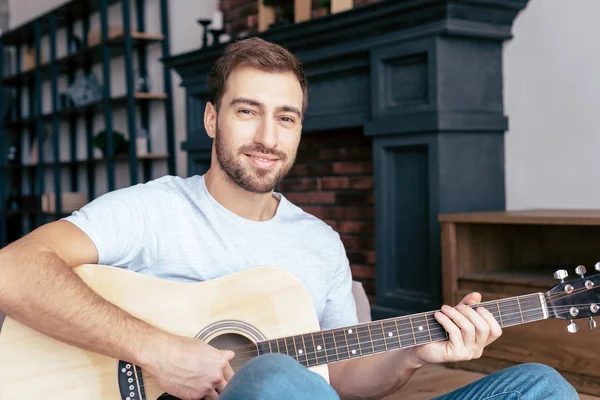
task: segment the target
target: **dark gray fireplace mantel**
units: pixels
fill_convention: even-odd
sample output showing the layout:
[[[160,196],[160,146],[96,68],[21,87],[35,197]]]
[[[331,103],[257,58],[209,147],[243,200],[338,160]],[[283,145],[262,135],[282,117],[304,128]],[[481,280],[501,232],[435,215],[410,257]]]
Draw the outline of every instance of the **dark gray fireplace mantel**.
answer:
[[[430,310],[441,305],[441,278],[440,235],[437,217],[439,213],[501,210],[505,208],[504,173],[504,135],[508,121],[503,111],[502,43],[510,39],[513,20],[526,5],[528,0],[387,0],[291,26],[271,29],[258,35],[266,40],[284,45],[302,60],[309,78],[309,104],[303,134],[359,127],[373,139],[376,219],[376,303],[373,308],[373,318]],[[187,94],[187,141],[182,146],[189,154],[189,174],[202,173],[209,167],[211,141],[205,134],[202,118],[207,97],[206,77],[211,67],[224,48],[220,46],[176,55],[163,61],[180,75]]]

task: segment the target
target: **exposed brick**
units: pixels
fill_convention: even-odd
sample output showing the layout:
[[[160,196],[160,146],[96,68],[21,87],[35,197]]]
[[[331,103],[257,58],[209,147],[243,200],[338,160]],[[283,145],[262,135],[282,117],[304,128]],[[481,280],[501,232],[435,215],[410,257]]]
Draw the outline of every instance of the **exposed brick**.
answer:
[[[345,247],[346,251],[353,249],[363,249],[374,250],[374,238],[369,236],[359,236],[341,233],[340,232],[340,237]]]
[[[359,190],[364,189],[373,189],[374,184],[373,177],[371,176],[368,176],[364,177],[351,177],[349,178],[350,188]]]
[[[374,278],[375,274],[374,268],[370,266],[364,265],[351,265],[351,272],[353,277],[358,279],[365,278]]]
[[[295,179],[284,180],[280,185],[280,191],[290,191],[313,190],[320,189],[320,178],[299,178]]]
[[[350,187],[350,177],[325,177],[321,179],[322,187],[324,189],[346,189]]]
[[[338,231],[345,233],[374,233],[374,225],[372,222],[360,221],[340,221],[338,224]]]
[[[307,176],[307,165],[302,165],[296,164],[291,170],[289,174],[287,176],[288,178],[295,177],[303,177]]]
[[[376,252],[374,251],[370,251],[366,253],[367,255],[367,263],[373,265],[377,264],[376,263]]]
[[[301,207],[303,211],[316,217],[320,219],[328,218],[332,218],[330,217],[325,217],[325,212],[324,212],[327,208],[322,206],[314,205],[306,205]]]
[[[370,146],[368,147],[359,147],[349,148],[345,147],[339,148],[321,149],[319,153],[320,157],[324,160],[366,160],[371,158],[371,154],[372,150]]]
[[[341,175],[352,175],[361,174],[372,173],[372,163],[368,162],[349,161],[347,162],[333,162],[333,173]]]
[[[336,202],[336,198],[335,193],[331,192],[316,191],[314,192],[295,192],[287,193],[286,196],[290,202],[301,205],[304,204],[332,204]]]
[[[361,204],[365,203],[368,197],[369,193],[365,192],[355,192],[353,193],[337,193],[337,201],[340,205],[357,204],[357,203]]]
[[[353,264],[369,264],[368,261],[368,256],[369,252],[358,250],[350,250],[346,252],[350,263]]]
[[[338,222],[336,220],[328,219],[323,219],[323,223],[324,222],[330,226],[333,228],[331,229],[337,230],[337,226]]]
[[[331,163],[314,163],[312,164],[308,164],[306,165],[307,173],[308,176],[319,176],[330,175],[333,173],[334,169],[334,165]]]
[[[345,207],[338,207],[336,210],[336,217],[342,219],[368,219],[372,220],[374,217],[374,208],[371,206],[359,206],[361,207],[353,206],[347,206]]]

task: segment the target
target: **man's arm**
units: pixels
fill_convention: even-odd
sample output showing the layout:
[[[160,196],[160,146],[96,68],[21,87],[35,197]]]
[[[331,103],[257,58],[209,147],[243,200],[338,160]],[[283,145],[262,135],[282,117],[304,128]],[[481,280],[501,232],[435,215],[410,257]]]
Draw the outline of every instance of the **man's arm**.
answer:
[[[71,269],[77,265],[98,262],[98,253],[91,239],[82,231],[68,221],[58,221],[43,226],[11,244],[0,251],[0,308],[12,318],[48,336],[72,345],[117,359],[127,360],[148,369],[164,389],[181,398],[197,398],[200,394],[210,399],[217,398],[216,390],[222,389],[233,373],[227,362],[232,357],[232,352],[221,352],[195,339],[172,336],[130,315],[95,293]],[[199,357],[185,357],[195,353]]]
[[[472,293],[464,298],[456,308],[444,306],[440,312],[436,312],[434,316],[449,334],[449,340],[403,349],[329,365],[330,381],[342,399],[380,399],[401,389],[409,380],[417,369],[428,363],[437,363],[475,359],[481,357],[484,348],[502,335],[502,331],[499,325],[490,312],[480,306],[476,311],[465,305],[476,304],[482,300],[479,293]]]

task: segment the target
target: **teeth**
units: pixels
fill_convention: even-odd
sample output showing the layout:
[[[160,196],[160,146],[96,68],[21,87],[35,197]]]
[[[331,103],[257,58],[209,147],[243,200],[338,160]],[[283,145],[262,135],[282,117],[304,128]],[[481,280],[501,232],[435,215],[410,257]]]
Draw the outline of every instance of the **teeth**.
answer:
[[[264,158],[256,157],[258,156],[254,156],[252,157],[261,161],[274,161],[269,159]]]

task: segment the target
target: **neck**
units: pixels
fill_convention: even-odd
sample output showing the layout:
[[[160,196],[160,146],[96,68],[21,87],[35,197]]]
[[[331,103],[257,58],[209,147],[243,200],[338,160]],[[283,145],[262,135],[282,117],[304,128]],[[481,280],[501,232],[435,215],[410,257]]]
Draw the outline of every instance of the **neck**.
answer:
[[[278,204],[278,200],[274,197],[272,192],[266,193],[251,193],[241,188],[231,181],[224,171],[218,167],[212,166],[205,174],[205,181],[207,189],[212,197],[223,206],[240,217],[255,221],[265,221],[274,217]]]
[[[263,341],[257,343],[259,354],[272,353],[283,353],[291,356],[301,363],[308,367],[406,348],[438,341],[448,340],[448,334],[434,317],[434,311],[386,319],[335,329],[309,333]],[[479,304],[491,312],[502,328],[542,320],[548,318],[543,298],[539,292]],[[470,307],[476,308],[477,304]]]

